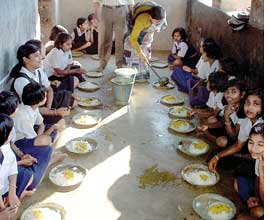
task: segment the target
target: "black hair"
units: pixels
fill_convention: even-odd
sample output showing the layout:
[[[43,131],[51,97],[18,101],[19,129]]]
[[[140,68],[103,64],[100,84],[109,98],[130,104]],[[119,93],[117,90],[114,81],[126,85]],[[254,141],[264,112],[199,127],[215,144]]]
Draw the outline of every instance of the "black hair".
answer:
[[[54,46],[55,47],[58,49],[61,49],[62,45],[67,41],[71,39],[72,39],[71,35],[67,33],[62,33],[64,32],[60,33],[59,33],[55,41]]]
[[[236,78],[230,80],[228,80],[225,86],[225,90],[226,90],[231,87],[235,87],[239,89],[240,91],[240,95],[241,95],[245,94],[246,90],[246,86],[244,82]],[[239,109],[238,110],[236,114],[238,118],[245,118],[244,107],[244,99],[243,97],[240,101]],[[223,105],[227,105],[227,102],[224,96],[223,97],[222,101]]]
[[[264,93],[262,89],[258,88],[252,88],[248,90],[245,95],[244,100],[245,102],[247,98],[252,95],[257,96],[261,99],[262,106],[260,107],[262,107],[262,111],[258,118],[261,117],[265,116],[264,115]]]
[[[203,45],[202,44],[203,48],[203,49],[206,54],[207,57],[211,59],[215,59],[219,60],[222,56],[221,48],[219,46],[212,38],[206,38],[205,40],[204,38]]]
[[[40,40],[36,39],[32,39],[28,41],[24,44],[31,44],[37,47],[37,49],[38,47],[41,52],[42,42]]]
[[[152,19],[160,20],[165,18],[165,12],[164,8],[163,8],[160,6],[156,6],[152,7],[149,11],[149,13]]]
[[[10,134],[13,128],[14,124],[14,123],[11,117],[5,114],[2,114],[1,112],[0,117],[0,146],[4,145],[6,141],[7,141]]]
[[[79,27],[87,20],[87,19],[83,17],[79,17],[81,18],[78,18],[76,23],[78,28]]]
[[[88,20],[90,23],[92,19],[93,21],[93,19],[95,15],[96,14],[92,13],[88,15]]]
[[[18,62],[13,68],[10,73],[10,78],[15,78],[18,73],[20,72],[21,68],[25,65],[23,59],[24,57],[29,58],[30,55],[39,51],[39,48],[34,45],[30,44],[24,44],[19,47],[17,51],[17,58]]]
[[[251,136],[253,134],[259,134],[263,136],[264,136],[264,123],[258,123],[260,124],[256,124],[251,130],[249,136]]]
[[[224,71],[227,75],[232,76],[233,76],[237,77],[239,73],[239,68],[238,64],[235,59],[234,59],[230,57],[227,57],[220,59],[219,62],[222,69],[222,71]]]
[[[55,41],[57,37],[58,34],[64,32],[64,33],[68,33],[67,29],[64,27],[60,25],[55,25],[51,30],[51,32],[49,38],[51,41]]]
[[[8,115],[12,115],[16,110],[19,104],[19,100],[17,96],[13,93],[8,91],[2,91],[0,94],[0,113],[3,113]]]
[[[227,75],[222,72],[218,71],[217,72],[213,72],[210,74],[208,79],[210,86],[209,86],[211,90],[216,90],[218,92],[224,92],[225,89],[225,85],[228,80],[228,79]]]
[[[172,33],[172,38],[174,38],[174,34],[176,33],[180,33],[178,34],[180,35],[182,40],[185,41],[186,41],[187,37],[187,36],[186,32],[184,28],[175,28]]]
[[[42,85],[38,83],[29,83],[24,87],[22,95],[22,101],[24,105],[27,105],[32,106],[37,104],[41,102],[45,99],[46,95],[46,88]]]

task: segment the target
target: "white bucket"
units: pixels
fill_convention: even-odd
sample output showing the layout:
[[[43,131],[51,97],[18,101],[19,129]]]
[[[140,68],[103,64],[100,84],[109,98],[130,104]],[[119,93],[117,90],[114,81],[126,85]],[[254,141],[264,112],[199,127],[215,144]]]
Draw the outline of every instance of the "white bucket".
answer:
[[[130,103],[130,99],[132,92],[134,84],[134,80],[130,78],[124,77],[116,77],[112,79],[111,80],[111,81],[113,85],[112,87],[113,89],[114,98],[117,105],[126,105]]]
[[[134,79],[136,74],[138,73],[138,70],[135,68],[118,68],[120,69],[116,69],[115,72],[117,77],[124,77]]]

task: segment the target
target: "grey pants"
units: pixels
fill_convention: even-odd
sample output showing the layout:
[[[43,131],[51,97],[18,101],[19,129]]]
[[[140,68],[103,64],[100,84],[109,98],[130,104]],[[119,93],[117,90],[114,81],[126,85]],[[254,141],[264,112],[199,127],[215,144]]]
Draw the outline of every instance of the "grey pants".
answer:
[[[109,60],[111,54],[112,44],[113,30],[115,34],[115,54],[116,64],[117,68],[121,68],[124,63],[123,57],[124,49],[124,36],[126,32],[127,28],[126,21],[126,17],[128,10],[128,6],[123,6],[116,8],[110,8],[103,6],[102,8],[100,21],[99,26],[99,47],[100,69],[104,70]]]

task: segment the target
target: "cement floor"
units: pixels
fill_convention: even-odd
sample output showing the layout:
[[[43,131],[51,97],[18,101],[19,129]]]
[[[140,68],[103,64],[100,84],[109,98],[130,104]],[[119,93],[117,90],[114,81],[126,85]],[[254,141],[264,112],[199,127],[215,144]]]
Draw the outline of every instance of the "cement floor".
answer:
[[[64,207],[67,213],[66,220],[89,220],[93,219],[104,220],[188,220],[196,220],[200,217],[192,210],[192,200],[198,195],[205,192],[213,192],[221,194],[233,200],[239,209],[240,203],[233,190],[233,177],[227,174],[221,174],[221,181],[214,187],[201,188],[190,185],[182,180],[180,172],[183,167],[191,163],[204,162],[205,157],[194,158],[178,153],[174,145],[179,140],[179,136],[169,131],[168,126],[170,119],[168,115],[168,107],[159,103],[159,99],[166,94],[176,94],[185,98],[186,105],[188,100],[185,94],[179,93],[176,89],[164,91],[153,88],[151,83],[156,81],[155,75],[151,75],[150,83],[135,83],[131,104],[120,108],[114,105],[112,86],[109,79],[113,77],[114,63],[113,56],[105,72],[105,77],[96,79],[88,78],[89,81],[98,83],[102,88],[95,93],[77,92],[83,97],[98,97],[104,102],[104,108],[96,110],[91,110],[92,114],[101,116],[104,120],[101,126],[89,129],[79,129],[70,122],[71,117],[67,118],[68,127],[62,134],[55,147],[66,153],[63,147],[66,142],[76,137],[86,136],[95,139],[98,143],[98,150],[86,156],[71,155],[62,163],[75,163],[87,168],[88,172],[86,177],[80,187],[70,192],[57,192],[46,176],[33,197],[24,199],[19,215],[25,208],[38,202],[52,202],[57,203]],[[173,173],[178,176],[177,184],[164,184],[153,187],[140,188],[139,178],[145,170],[156,165],[159,170]],[[99,64],[86,55],[78,59],[87,70],[94,70]],[[170,72],[166,69],[159,69],[161,75],[168,76]],[[85,110],[78,107],[72,111],[72,115]],[[195,132],[188,136],[196,136]]]

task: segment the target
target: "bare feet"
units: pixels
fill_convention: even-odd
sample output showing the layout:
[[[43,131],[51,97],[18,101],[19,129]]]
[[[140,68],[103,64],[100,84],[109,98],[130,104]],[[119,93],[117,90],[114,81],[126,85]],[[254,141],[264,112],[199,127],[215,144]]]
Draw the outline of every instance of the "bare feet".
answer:
[[[62,162],[68,155],[64,153],[56,152],[58,153],[54,153],[50,161],[49,166],[56,163]]]

